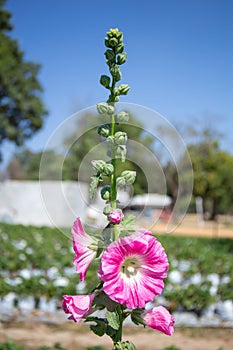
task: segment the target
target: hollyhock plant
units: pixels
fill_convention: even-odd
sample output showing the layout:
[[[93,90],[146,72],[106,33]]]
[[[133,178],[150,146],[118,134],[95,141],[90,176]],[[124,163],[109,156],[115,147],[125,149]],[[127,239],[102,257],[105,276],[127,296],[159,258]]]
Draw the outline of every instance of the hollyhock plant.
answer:
[[[142,315],[143,321],[144,319],[144,324],[149,327],[157,330],[167,335],[171,336],[174,332],[174,319],[172,315],[167,311],[167,309],[162,306],[158,306],[144,312]]]
[[[66,295],[63,296],[62,307],[65,313],[67,314],[71,314],[69,318],[67,318],[76,322],[80,322],[81,319],[89,314],[95,310],[91,310],[91,305],[95,295],[91,294],[92,295],[78,295],[74,296]]]
[[[80,276],[80,280],[84,281],[89,266],[94,259],[99,258],[98,276],[99,281],[89,294],[72,296],[64,295],[62,305],[65,313],[70,314],[69,319],[78,322],[82,319],[86,322],[91,322],[90,329],[99,336],[106,334],[111,337],[113,344],[113,350],[137,350],[133,343],[122,340],[123,321],[129,316],[136,325],[141,324],[160,331],[168,335],[172,334],[174,330],[174,319],[164,307],[155,307],[145,312],[146,302],[153,302],[154,298],[162,293],[169,265],[167,256],[161,244],[150,231],[136,228],[135,216],[129,215],[124,215],[120,207],[117,194],[118,189],[132,186],[136,178],[136,172],[132,170],[125,170],[121,172],[117,168],[119,161],[126,162],[128,134],[121,129],[130,117],[130,113],[123,111],[117,112],[115,105],[121,95],[126,95],[130,89],[127,84],[117,84],[121,79],[121,65],[126,62],[126,52],[124,52],[123,35],[118,29],[110,29],[105,40],[106,49],[105,56],[110,75],[104,75],[100,76],[100,82],[109,92],[108,101],[97,104],[97,110],[100,117],[101,123],[97,129],[102,141],[106,141],[108,159],[104,160],[100,159],[92,161],[93,174],[89,186],[90,199],[93,200],[97,191],[100,190],[100,196],[106,202],[103,211],[107,222],[100,235],[98,229],[98,239],[86,233],[78,216],[72,230],[73,246],[75,253],[73,261],[76,267],[76,271]],[[100,318],[98,310],[103,311]],[[105,119],[107,124],[101,124]]]
[[[110,298],[115,301],[125,305],[129,308],[143,308],[147,302],[152,301],[156,295],[160,295],[164,286],[163,279],[167,276],[168,262],[166,254],[162,246],[152,234],[148,231],[143,231],[124,238],[120,238],[118,242],[114,242],[109,245],[102,257],[99,270],[99,277],[104,282],[103,289]]]
[[[80,274],[80,281],[84,281],[88,267],[95,257],[96,257],[98,244],[97,240],[90,236],[84,231],[80,218],[77,218],[74,223],[72,230],[73,249],[74,249],[75,254],[76,254],[73,260],[74,265],[75,264],[76,268],[76,272]],[[94,247],[96,249],[91,249]]]

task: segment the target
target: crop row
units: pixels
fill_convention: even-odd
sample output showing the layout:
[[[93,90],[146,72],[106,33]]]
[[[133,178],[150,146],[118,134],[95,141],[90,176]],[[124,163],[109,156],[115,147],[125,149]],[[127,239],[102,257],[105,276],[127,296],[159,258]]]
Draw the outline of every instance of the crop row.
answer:
[[[38,307],[41,297],[46,297],[47,299],[56,298],[60,301],[63,294],[76,294],[90,291],[96,283],[97,277],[97,262],[93,263],[88,271],[85,284],[80,282],[72,263],[73,255],[70,231],[61,231],[57,229],[44,227],[39,228],[29,226],[0,224],[0,296],[4,297],[13,292],[15,296],[15,305],[21,299],[27,296],[33,296],[35,301],[35,307]],[[206,308],[218,301],[233,300],[233,266],[232,262],[233,240],[227,239],[215,239],[183,237],[179,237],[171,235],[158,235],[158,239],[163,245],[168,255],[170,266],[168,277],[165,283],[166,288],[163,295],[164,301],[171,311],[179,309],[190,311],[194,311],[199,315]]]

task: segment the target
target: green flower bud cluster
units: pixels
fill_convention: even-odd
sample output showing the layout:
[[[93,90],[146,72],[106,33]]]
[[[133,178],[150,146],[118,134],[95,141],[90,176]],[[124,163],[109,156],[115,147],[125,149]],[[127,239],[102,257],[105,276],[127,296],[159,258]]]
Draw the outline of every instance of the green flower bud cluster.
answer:
[[[128,122],[129,118],[129,113],[125,112],[126,111],[123,111],[119,112],[116,116],[116,122],[119,123],[123,123]]]
[[[126,157],[127,149],[126,151],[127,137],[127,133],[121,131],[117,131],[114,136],[111,136],[111,135],[106,139],[110,146],[110,149],[108,153],[111,157],[112,153],[112,149],[114,149],[114,157],[117,158],[121,159],[123,163],[125,161]]]
[[[98,104],[97,105],[97,112],[98,110],[99,114],[106,115],[110,115],[110,117],[113,113],[114,115],[114,106],[111,104],[106,102],[102,102]]]
[[[121,342],[120,341],[116,343],[115,342],[113,349],[114,350],[136,350],[136,348],[133,343],[129,341],[125,341]]]
[[[134,183],[136,178],[136,171],[132,171],[126,170],[127,171],[123,171],[119,177],[118,177],[116,181],[117,185],[117,187],[123,187],[127,185],[130,185]]]
[[[105,45],[107,48],[105,52],[106,62],[109,68],[109,71],[112,78],[112,84],[111,79],[108,75],[101,75],[100,80],[100,84],[106,88],[110,91],[108,102],[115,102],[119,101],[119,95],[126,95],[130,89],[127,84],[120,84],[117,88],[116,83],[121,80],[122,74],[119,66],[125,63],[128,55],[124,51],[123,37],[123,33],[116,28],[112,29],[106,33],[107,35],[105,39]]]
[[[114,169],[113,165],[102,160],[93,160],[92,163],[92,165],[97,174],[100,175],[111,176],[114,170]]]

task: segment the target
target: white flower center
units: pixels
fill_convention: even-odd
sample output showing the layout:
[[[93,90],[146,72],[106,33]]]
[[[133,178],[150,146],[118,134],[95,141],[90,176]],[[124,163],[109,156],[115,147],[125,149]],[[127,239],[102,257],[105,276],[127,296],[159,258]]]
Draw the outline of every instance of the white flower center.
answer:
[[[139,267],[140,269],[140,261],[135,257],[129,257],[122,262],[121,267],[121,272],[127,276],[127,277],[131,277],[136,275],[138,270]]]

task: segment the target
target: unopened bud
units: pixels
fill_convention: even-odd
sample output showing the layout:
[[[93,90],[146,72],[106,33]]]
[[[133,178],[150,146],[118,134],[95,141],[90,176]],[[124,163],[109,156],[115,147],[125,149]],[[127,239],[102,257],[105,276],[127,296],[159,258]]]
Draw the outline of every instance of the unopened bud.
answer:
[[[114,166],[111,164],[106,163],[103,168],[103,174],[109,176],[114,172]]]
[[[111,186],[109,185],[107,185],[103,187],[100,192],[101,194],[101,198],[105,200],[110,200],[111,198]]]
[[[125,112],[126,111],[123,111],[119,112],[116,116],[116,122],[120,122],[123,123],[128,122],[129,118],[129,113]]]
[[[136,171],[132,171],[126,170],[125,172],[124,170],[121,174],[121,178],[122,176],[125,180],[126,184],[133,184],[136,178]]]
[[[106,165],[106,162],[102,160],[92,160],[91,162],[93,167],[98,173],[102,173],[105,165]]]
[[[127,94],[130,89],[130,88],[128,84],[120,84],[118,87],[118,94],[121,95],[127,95]]]
[[[126,62],[127,55],[126,52],[122,52],[124,53],[118,55],[117,58],[117,64],[120,65]]]
[[[110,221],[115,224],[119,224],[122,221],[123,215],[122,211],[119,209],[114,209],[116,210],[112,210],[109,215],[109,221]]]
[[[116,82],[120,80],[121,78],[121,74],[119,66],[116,64],[112,65],[110,68],[110,72],[113,77],[114,78]]]
[[[113,50],[109,49],[107,49],[104,54],[105,54],[106,59],[109,61],[114,61],[115,59],[115,52],[114,54]]]
[[[127,150],[126,152],[126,146],[124,145],[117,145],[115,151],[115,157],[119,159],[120,158],[122,162],[125,162]]]
[[[115,52],[118,54],[123,53],[124,49],[124,45],[122,43],[120,44],[115,48]]]
[[[101,75],[100,80],[100,84],[107,88],[109,88],[110,82],[111,80],[109,79],[111,78],[106,75]]]
[[[110,38],[108,42],[109,42],[109,46],[113,48],[117,46],[118,45],[118,41],[117,38],[112,37],[114,38]]]
[[[119,132],[116,132],[114,136],[115,140],[115,144],[120,145],[125,145],[127,142],[127,133],[121,131],[117,131]]]
[[[103,124],[105,125],[100,125],[98,128],[98,134],[103,137],[108,137],[110,132],[110,126],[107,124]]]
[[[108,114],[110,115],[114,113],[114,106],[111,105],[111,104],[104,102],[100,102],[102,103],[97,104],[97,109],[100,114]]]
[[[113,209],[112,208],[110,204],[109,204],[105,206],[103,210],[103,214],[107,216],[110,214]]]
[[[122,187],[126,186],[126,182],[124,178],[125,177],[117,177],[116,182],[117,187]]]

